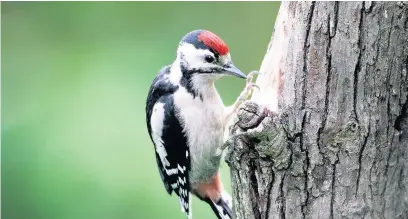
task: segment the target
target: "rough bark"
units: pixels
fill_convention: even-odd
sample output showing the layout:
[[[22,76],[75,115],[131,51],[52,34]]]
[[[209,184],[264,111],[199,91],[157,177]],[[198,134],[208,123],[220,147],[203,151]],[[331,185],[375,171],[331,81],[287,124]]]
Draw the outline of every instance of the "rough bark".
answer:
[[[275,32],[260,70],[262,74],[257,81],[261,88],[260,92],[254,94],[253,101],[245,104],[240,110],[230,131],[233,136],[228,142],[229,150],[226,160],[231,169],[235,218],[243,219],[308,218],[408,218],[408,15],[408,3],[402,2],[283,2],[275,26]]]

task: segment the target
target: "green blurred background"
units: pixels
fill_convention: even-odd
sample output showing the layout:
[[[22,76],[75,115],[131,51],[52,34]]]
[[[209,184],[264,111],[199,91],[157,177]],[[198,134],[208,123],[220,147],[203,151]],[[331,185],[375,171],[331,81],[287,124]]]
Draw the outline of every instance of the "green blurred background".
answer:
[[[157,170],[153,146],[147,133],[145,121],[145,100],[150,84],[160,68],[172,62],[180,39],[189,31],[201,28],[211,30],[223,38],[229,46],[235,64],[245,72],[259,68],[271,35],[275,18],[280,3],[275,2],[38,2],[1,2],[1,9],[2,137],[2,219],[86,219],[93,218],[120,219],[143,218],[153,219],[170,218],[186,218],[180,210],[178,199],[166,193]],[[224,78],[216,84],[226,104],[231,104],[244,86],[244,80],[232,78]],[[210,208],[193,198],[193,219],[205,219],[214,218]],[[228,192],[230,187],[228,166],[224,162],[222,173]]]

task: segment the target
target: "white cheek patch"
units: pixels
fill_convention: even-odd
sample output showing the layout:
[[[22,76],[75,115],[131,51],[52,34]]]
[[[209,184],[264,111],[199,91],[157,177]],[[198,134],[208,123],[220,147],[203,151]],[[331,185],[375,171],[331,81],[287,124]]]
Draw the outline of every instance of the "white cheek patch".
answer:
[[[178,50],[179,54],[178,53],[179,58],[183,53],[183,58],[188,64],[190,68],[208,68],[215,67],[217,66],[211,63],[205,62],[204,57],[207,55],[212,55],[210,51],[196,48],[192,44],[186,43],[184,43],[180,45]]]

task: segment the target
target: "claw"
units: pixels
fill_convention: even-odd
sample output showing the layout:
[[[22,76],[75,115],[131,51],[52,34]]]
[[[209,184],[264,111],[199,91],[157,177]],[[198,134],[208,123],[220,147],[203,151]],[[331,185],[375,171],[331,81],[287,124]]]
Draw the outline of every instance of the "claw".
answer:
[[[244,102],[244,101],[249,99],[253,92],[255,88],[259,90],[257,91],[260,91],[260,87],[257,84],[253,83],[248,83],[245,88],[243,92],[240,96],[239,99],[242,101],[240,102]]]
[[[246,79],[247,83],[251,83],[254,76],[255,75],[257,74],[258,75],[261,73],[257,71],[251,71],[247,76],[247,81]]]
[[[260,88],[257,84],[253,83],[249,83],[248,85],[247,83],[247,88],[254,88],[258,89],[259,92],[260,90]]]

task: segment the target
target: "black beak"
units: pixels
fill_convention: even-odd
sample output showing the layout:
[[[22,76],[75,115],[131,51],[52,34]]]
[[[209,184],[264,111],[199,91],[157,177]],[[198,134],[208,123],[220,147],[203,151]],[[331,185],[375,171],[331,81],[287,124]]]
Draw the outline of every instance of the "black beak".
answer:
[[[230,75],[245,79],[247,78],[245,74],[232,64],[228,65],[227,67],[223,68],[224,72],[221,73],[225,74]]]

